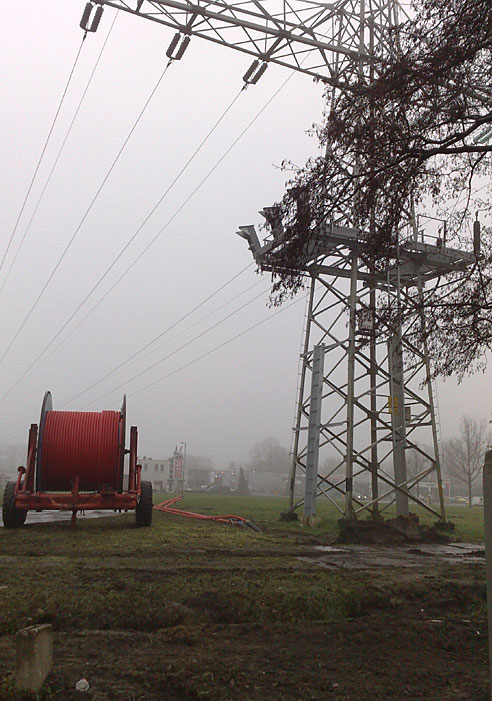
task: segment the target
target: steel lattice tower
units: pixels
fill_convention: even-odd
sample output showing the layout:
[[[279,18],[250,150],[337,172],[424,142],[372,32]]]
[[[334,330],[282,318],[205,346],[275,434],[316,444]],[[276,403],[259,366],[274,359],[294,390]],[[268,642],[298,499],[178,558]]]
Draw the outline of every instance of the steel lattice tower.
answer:
[[[354,519],[360,511],[369,511],[376,519],[389,501],[396,501],[397,513],[407,516],[409,498],[445,521],[436,413],[427,348],[416,348],[412,342],[412,324],[426,324],[415,301],[426,294],[425,284],[453,271],[466,269],[476,261],[472,255],[443,246],[441,241],[427,241],[415,231],[400,243],[399,265],[378,276],[362,262],[366,235],[352,226],[349,212],[336,223],[327,223],[317,231],[316,254],[301,261],[310,289],[300,366],[290,485],[290,512],[303,503],[306,517],[315,515],[316,496],[326,495],[347,519]],[[109,6],[176,30],[167,52],[169,60],[181,59],[192,37],[208,40],[251,56],[253,61],[242,78],[247,85],[257,83],[271,62],[324,81],[334,91],[343,90],[355,80],[371,80],[376,74],[379,60],[393,53],[394,28],[402,11],[396,0],[338,0],[328,3],[305,0],[250,0],[234,3],[217,0],[95,0],[86,4],[81,26],[88,32],[96,29],[104,6]],[[282,250],[282,232],[278,232],[262,246],[253,226],[245,226],[239,232],[247,241],[260,268],[267,271],[275,267],[275,250]],[[397,308],[403,301],[416,309],[404,326],[386,329],[376,312],[381,294]],[[430,475],[436,476],[440,502],[438,510],[426,503],[410,490]],[[406,454],[413,449],[428,464],[407,480]],[[319,466],[319,453],[329,445],[338,454],[338,462],[328,471]],[[359,499],[355,488],[362,475],[369,475],[372,495],[368,503]],[[295,482],[298,471],[306,473],[305,499],[295,502]],[[421,440],[425,431],[430,439]]]
[[[327,224],[317,232],[316,254],[304,261],[303,268],[310,285],[300,366],[290,483],[290,510],[304,504],[304,515],[309,518],[315,516],[315,498],[325,495],[348,520],[367,510],[376,518],[395,500],[398,515],[409,516],[409,499],[445,521],[445,513],[440,464],[438,426],[429,358],[425,340],[422,347],[415,346],[415,339],[423,336],[425,322],[421,304],[429,282],[429,294],[435,293],[435,282],[452,272],[466,270],[476,262],[473,254],[447,247],[439,238],[424,237],[423,232],[413,232],[399,245],[399,263],[377,275],[363,262],[366,234],[351,227]],[[241,227],[241,235],[248,239],[255,259],[261,269],[268,271],[275,268],[275,250],[282,250],[281,233],[261,247],[253,227]],[[434,508],[412,491],[420,482],[435,477],[439,496],[439,508]],[[378,312],[378,303],[395,310],[402,303],[406,306],[405,322],[400,326]],[[425,465],[408,478],[406,456],[409,450],[415,451]],[[337,463],[324,470],[319,464],[319,453],[329,446],[338,457]],[[295,477],[299,470],[306,475],[305,498],[295,503]],[[371,486],[371,498],[365,502],[358,497],[356,486],[365,475]]]

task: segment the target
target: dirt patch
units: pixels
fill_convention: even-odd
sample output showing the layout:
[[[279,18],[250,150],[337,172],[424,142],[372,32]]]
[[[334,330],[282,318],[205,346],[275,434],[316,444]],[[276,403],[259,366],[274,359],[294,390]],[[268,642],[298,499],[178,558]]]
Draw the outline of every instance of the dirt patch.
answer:
[[[155,700],[163,698],[176,701],[206,699],[262,701],[266,699],[332,699],[357,701],[361,699],[424,699],[428,701],[486,701],[485,628],[483,624],[463,624],[400,615],[396,627],[394,616],[378,612],[365,618],[333,624],[280,625],[215,625],[171,628],[151,635],[109,631],[93,631],[58,634],[55,643],[57,667],[49,679],[49,686],[57,691],[57,698],[70,699],[76,682],[82,675],[88,679],[91,686],[87,699],[98,701],[141,699]]]
[[[55,666],[39,701],[73,699],[75,683],[86,676],[91,686],[86,698],[95,701],[146,699],[241,701],[332,699],[348,700],[419,699],[429,701],[486,700],[488,675],[486,621],[485,570],[481,546],[465,544],[329,545],[329,534],[313,535],[297,529],[276,534],[181,523],[160,514],[152,531],[126,527],[127,518],[107,519],[96,528],[93,521],[82,524],[75,532],[50,523],[11,534],[1,531],[0,582],[0,699],[17,699],[10,678],[15,665],[15,630],[25,625],[49,620],[55,627]]]
[[[378,521],[368,520],[362,521],[339,521],[340,530],[335,542],[339,544],[373,544],[394,545],[408,543],[439,543],[443,544],[451,542],[451,537],[438,526],[421,525],[417,516],[411,514],[408,518],[400,517],[392,519]]]
[[[92,687],[86,698],[98,701],[145,699],[149,701],[214,699],[229,700],[333,699],[357,701],[361,699],[420,699],[428,701],[486,701],[488,676],[484,566],[479,564],[468,566],[450,565],[435,556],[427,555],[425,562],[432,562],[432,575],[427,567],[402,569],[376,566],[369,572],[349,573],[337,582],[347,594],[344,607],[332,621],[301,620],[293,621],[237,622],[238,600],[225,589],[206,590],[185,598],[180,606],[161,600],[161,606],[174,615],[159,616],[159,620],[166,620],[165,627],[148,632],[144,630],[63,630],[55,633],[55,667],[47,682],[45,699],[71,699],[76,681],[85,676]],[[14,635],[0,636],[0,678],[14,668]],[[370,558],[371,548],[359,546]],[[18,698],[0,693],[0,698]],[[299,592],[306,591],[299,582]]]
[[[188,597],[184,600],[184,604],[198,615],[208,618],[217,623],[226,623],[234,620],[234,610],[231,599],[217,591],[206,591],[197,596]]]

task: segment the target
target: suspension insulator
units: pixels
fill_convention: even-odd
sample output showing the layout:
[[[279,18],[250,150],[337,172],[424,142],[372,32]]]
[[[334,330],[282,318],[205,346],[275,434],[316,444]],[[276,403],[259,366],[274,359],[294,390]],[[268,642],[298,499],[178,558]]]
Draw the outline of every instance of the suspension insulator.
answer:
[[[104,9],[102,6],[98,6],[94,14],[94,17],[89,31],[94,32],[96,32],[100,22]]]
[[[477,218],[474,222],[473,233],[473,246],[475,258],[480,258],[481,242],[481,227],[480,222]]]
[[[257,69],[259,64],[259,60],[254,60],[247,71],[246,72],[243,76],[243,81],[247,84],[249,80],[252,75]]]
[[[88,2],[85,7],[83,13],[80,23],[80,27],[84,30],[87,31],[87,24],[93,8],[92,2]]]
[[[174,36],[166,52],[166,56],[171,60],[173,56],[172,56],[181,36],[179,32],[177,32]]]
[[[191,36],[185,36],[179,48],[175,57],[174,56],[175,60],[179,60],[181,59],[191,40]]]
[[[256,73],[253,77],[251,81],[251,84],[256,84],[265,72],[268,66],[268,63],[264,62]]]

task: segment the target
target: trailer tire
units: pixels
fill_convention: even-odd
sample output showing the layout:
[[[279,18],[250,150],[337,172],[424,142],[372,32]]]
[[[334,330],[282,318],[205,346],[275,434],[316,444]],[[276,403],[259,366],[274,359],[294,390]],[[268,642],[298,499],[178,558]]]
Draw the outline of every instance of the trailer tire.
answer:
[[[141,481],[141,493],[139,501],[136,508],[136,527],[147,527],[151,526],[153,509],[153,493],[152,483],[149,481]]]
[[[6,483],[4,491],[3,500],[2,514],[4,526],[7,528],[15,528],[21,526],[25,521],[27,512],[17,510],[15,507],[15,492],[16,482],[11,481]]]

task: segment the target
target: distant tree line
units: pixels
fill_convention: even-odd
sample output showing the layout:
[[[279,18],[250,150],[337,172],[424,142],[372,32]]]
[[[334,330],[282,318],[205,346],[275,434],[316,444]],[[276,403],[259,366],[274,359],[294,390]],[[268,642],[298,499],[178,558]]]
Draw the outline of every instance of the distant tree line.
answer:
[[[279,441],[274,438],[269,437],[259,442],[256,442],[249,452],[249,460],[247,466],[248,471],[254,471],[262,473],[269,473],[288,474],[290,470],[291,460],[288,449],[280,445]]]
[[[466,415],[461,418],[458,432],[455,437],[444,442],[443,447],[443,465],[448,475],[466,485],[468,497],[468,505],[471,506],[472,488],[473,484],[482,473],[484,461],[484,456],[489,440],[488,426],[486,420],[478,420]]]

